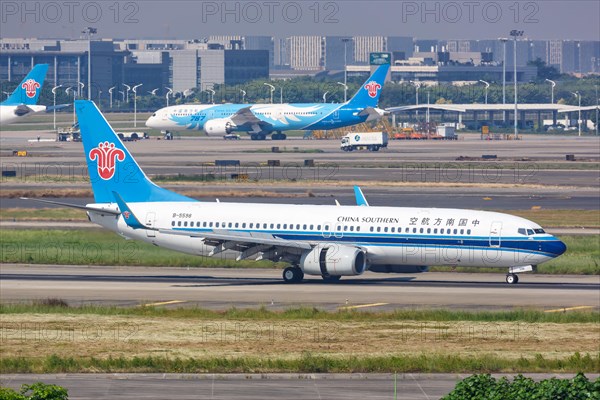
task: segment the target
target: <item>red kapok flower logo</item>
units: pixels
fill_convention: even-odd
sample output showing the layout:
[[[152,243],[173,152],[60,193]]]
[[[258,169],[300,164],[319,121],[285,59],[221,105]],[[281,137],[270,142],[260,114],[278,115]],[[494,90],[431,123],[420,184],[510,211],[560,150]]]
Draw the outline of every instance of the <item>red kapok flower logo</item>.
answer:
[[[107,141],[103,143],[99,143],[98,147],[93,149],[89,153],[89,157],[91,161],[97,160],[97,170],[100,177],[104,180],[108,180],[112,178],[115,172],[115,164],[117,160],[121,162],[125,159],[125,154],[123,150],[116,148],[114,143],[108,143]]]
[[[368,91],[368,95],[374,99],[377,95],[378,91],[381,89],[381,85],[379,84],[375,81],[371,81],[366,84],[365,84],[364,88]]]

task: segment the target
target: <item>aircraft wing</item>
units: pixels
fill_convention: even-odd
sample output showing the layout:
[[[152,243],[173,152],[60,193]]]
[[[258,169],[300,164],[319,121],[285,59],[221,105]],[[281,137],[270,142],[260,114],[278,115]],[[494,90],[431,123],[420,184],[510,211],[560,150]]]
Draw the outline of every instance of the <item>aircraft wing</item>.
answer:
[[[247,126],[252,128],[251,131],[256,132],[267,131],[272,130],[273,126],[269,123],[260,119],[251,111],[251,107],[250,106],[239,109],[235,114],[228,118],[237,126],[242,127]]]
[[[309,242],[302,242],[292,241],[280,238],[271,234],[258,232],[243,232],[224,230],[213,230],[209,232],[201,232],[181,230],[159,229],[159,233],[197,238],[201,239],[205,244],[215,246],[211,255],[227,250],[233,250],[241,252],[239,259],[247,258],[249,256],[243,256],[244,253],[252,255],[261,252],[274,248],[282,250],[309,250],[313,248]],[[252,250],[257,250],[256,253],[251,253]]]

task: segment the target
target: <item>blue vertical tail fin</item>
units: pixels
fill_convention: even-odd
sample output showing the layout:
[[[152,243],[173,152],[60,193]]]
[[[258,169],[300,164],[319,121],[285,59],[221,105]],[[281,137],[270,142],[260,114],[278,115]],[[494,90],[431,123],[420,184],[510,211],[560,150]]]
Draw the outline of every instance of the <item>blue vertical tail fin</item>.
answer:
[[[118,193],[124,202],[156,202],[179,201],[195,201],[195,200],[159,187],[149,180],[95,104],[91,101],[85,100],[75,100],[75,106],[81,133],[87,165],[93,192],[96,203],[112,203],[116,200],[113,192]]]
[[[32,69],[20,83],[13,92],[1,105],[19,105],[23,104],[28,105],[36,105],[48,70],[49,64],[37,64]]]
[[[380,95],[384,85],[390,66],[389,63],[378,67],[370,77],[360,88],[352,98],[348,101],[347,105],[352,108],[358,108],[377,107]]]

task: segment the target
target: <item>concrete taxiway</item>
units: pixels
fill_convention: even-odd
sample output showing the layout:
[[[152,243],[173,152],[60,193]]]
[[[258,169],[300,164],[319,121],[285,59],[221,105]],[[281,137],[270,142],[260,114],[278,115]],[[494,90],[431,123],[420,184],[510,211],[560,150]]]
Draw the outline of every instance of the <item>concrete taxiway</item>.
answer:
[[[33,265],[5,264],[0,267],[0,292],[2,302],[25,302],[33,299],[60,298],[73,305],[86,304],[106,304],[122,306],[137,306],[144,304],[163,306],[196,306],[213,309],[226,309],[232,307],[254,307],[265,306],[274,310],[304,305],[333,310],[346,307],[377,311],[404,308],[444,308],[474,310],[508,310],[521,307],[547,310],[600,309],[600,276],[556,276],[521,274],[519,285],[507,285],[502,274],[475,273],[374,274],[369,272],[357,277],[344,277],[338,284],[326,284],[318,277],[308,277],[303,284],[291,285],[283,283],[280,270],[269,269],[204,269],[125,267]]]
[[[136,400],[140,399],[155,400],[229,399],[236,398],[252,400],[257,399],[338,399],[351,400],[374,399],[394,399],[394,385],[396,385],[397,398],[405,400],[422,400],[436,399],[450,392],[460,380],[466,378],[469,374],[418,374],[406,373],[395,376],[390,374],[197,374],[0,374],[0,385],[18,389],[21,384],[40,381],[59,385],[69,390],[69,400]],[[523,374],[537,381],[554,377],[562,379],[570,379],[574,374]],[[502,374],[493,374],[498,379],[504,375],[512,380],[512,375]],[[596,379],[599,374],[585,374],[591,380]]]

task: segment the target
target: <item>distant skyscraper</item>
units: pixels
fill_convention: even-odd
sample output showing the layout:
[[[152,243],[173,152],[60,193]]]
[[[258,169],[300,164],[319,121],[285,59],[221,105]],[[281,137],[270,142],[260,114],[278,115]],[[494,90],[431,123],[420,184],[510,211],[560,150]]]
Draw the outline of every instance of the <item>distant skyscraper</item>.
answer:
[[[269,66],[273,68],[274,62],[274,39],[270,36],[244,36],[244,50],[265,50],[269,51]]]
[[[382,36],[353,36],[354,46],[354,55],[356,64],[369,64],[369,56],[371,52],[381,52],[386,51],[386,38]]]
[[[600,41],[581,41],[580,44],[580,65],[582,73],[600,73]]]
[[[346,46],[346,56],[347,64],[350,65],[354,63],[354,47],[351,38],[339,36],[328,36],[324,38],[325,54],[325,68],[328,70],[344,70],[344,51]],[[343,39],[351,39],[346,43],[344,43]]]
[[[413,38],[409,37],[389,36],[387,39],[387,46],[386,51],[394,53],[403,53],[406,59],[412,57],[414,51],[414,47]]]
[[[292,69],[303,70],[315,70],[323,68],[323,41],[321,36],[292,36],[289,38],[290,60],[290,65]]]
[[[548,43],[548,64],[557,68],[561,71],[562,65],[562,40],[549,40]]]
[[[284,68],[290,66],[290,59],[289,38],[274,38],[274,54],[273,58],[275,67]]]

